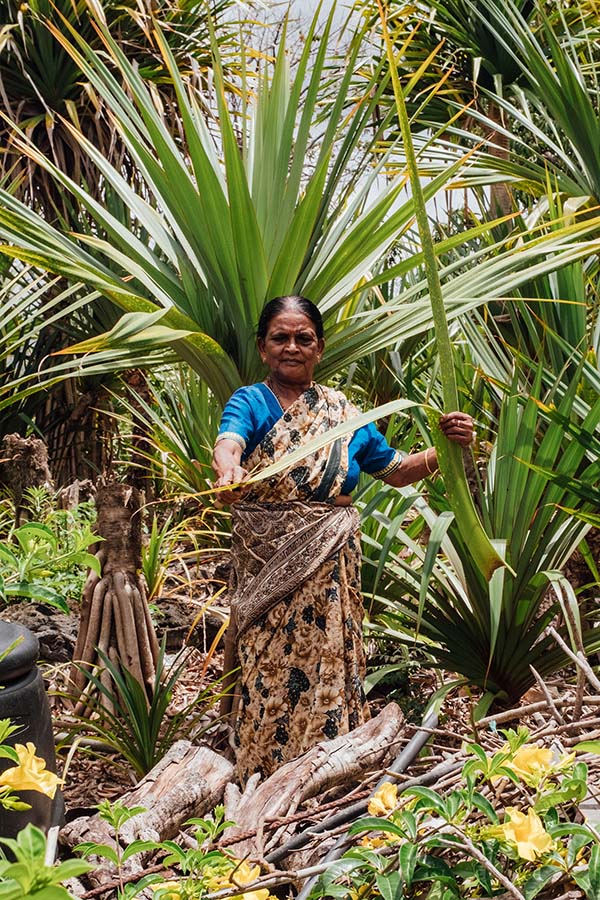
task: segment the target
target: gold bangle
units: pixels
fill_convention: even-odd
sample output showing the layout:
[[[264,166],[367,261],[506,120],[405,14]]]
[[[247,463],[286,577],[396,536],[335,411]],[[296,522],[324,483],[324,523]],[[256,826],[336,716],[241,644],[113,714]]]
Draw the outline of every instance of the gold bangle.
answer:
[[[425,453],[425,467],[429,475],[433,474],[438,467],[437,464],[435,468],[430,468],[429,461],[429,454],[432,449],[435,454],[435,448],[429,447]]]

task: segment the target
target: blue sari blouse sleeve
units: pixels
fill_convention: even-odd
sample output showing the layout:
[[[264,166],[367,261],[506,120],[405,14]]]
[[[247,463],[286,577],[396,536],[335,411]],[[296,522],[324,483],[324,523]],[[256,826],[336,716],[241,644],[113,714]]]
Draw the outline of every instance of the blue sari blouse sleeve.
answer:
[[[281,415],[282,410],[273,394],[262,384],[258,384],[243,387],[235,391],[226,404],[222,416],[216,441],[227,439],[236,441],[242,448],[243,452],[242,459],[247,458],[267,432]]]
[[[225,405],[220,423],[217,440],[230,439],[236,441],[244,451],[255,430],[255,426],[252,406],[246,392],[243,388],[234,392]]]
[[[402,454],[389,445],[384,435],[379,431],[373,422],[358,429],[354,434],[349,445],[349,470],[345,488],[356,485],[360,470],[376,478],[383,478],[389,475],[399,467],[402,461]]]

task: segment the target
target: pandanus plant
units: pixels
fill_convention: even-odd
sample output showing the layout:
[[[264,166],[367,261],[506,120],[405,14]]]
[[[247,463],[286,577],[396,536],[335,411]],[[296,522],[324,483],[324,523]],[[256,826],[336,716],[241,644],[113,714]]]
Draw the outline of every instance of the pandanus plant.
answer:
[[[598,34],[598,3],[549,4],[523,2],[519,0],[479,0],[475,2],[453,2],[450,6],[464,6],[475,26],[473,32],[487,28],[489,22],[496,22],[495,42],[505,61],[510,60],[511,83],[506,70],[501,89],[488,83],[478,84],[479,102],[468,110],[477,128],[468,130],[458,122],[451,125],[448,134],[469,146],[481,140],[476,133],[494,133],[494,144],[508,149],[503,156],[485,145],[478,149],[476,163],[466,175],[465,183],[472,186],[505,182],[541,198],[540,208],[544,210],[549,172],[554,190],[570,201],[570,208],[595,207],[600,200],[600,83],[597,48]],[[458,36],[469,43],[469,39],[460,26],[449,29],[451,42]]]
[[[373,595],[372,631],[377,635],[420,647],[443,669],[460,675],[463,683],[479,686],[485,693],[484,705],[494,700],[514,704],[540,675],[544,679],[569,663],[569,659],[547,628],[553,623],[566,643],[590,653],[600,647],[597,611],[593,608],[580,609],[575,594],[562,569],[590,529],[585,520],[595,508],[600,467],[597,460],[600,399],[588,406],[578,394],[579,373],[568,383],[558,378],[550,389],[544,389],[541,365],[528,398],[520,392],[518,374],[506,388],[497,431],[479,498],[486,531],[504,545],[504,554],[511,568],[498,569],[488,583],[473,564],[468,542],[464,539],[439,487],[431,486],[428,500],[406,489],[403,504],[414,506],[432,532],[427,548],[420,543],[413,528],[401,527],[395,506],[378,521],[380,533],[370,532],[365,586]],[[401,554],[383,543],[391,530],[406,550]]]
[[[94,228],[66,231],[53,227],[5,191],[0,192],[0,238],[3,252],[33,262],[110,298],[125,314],[112,331],[80,346],[82,367],[134,366],[173,358],[187,362],[205,381],[221,403],[239,385],[262,376],[253,333],[263,302],[280,293],[303,293],[318,302],[324,316],[328,339],[319,378],[326,379],[354,360],[409,335],[426,332],[432,320],[420,253],[402,259],[396,269],[414,273],[414,289],[383,304],[359,304],[357,298],[395,274],[378,264],[411,226],[415,210],[415,197],[402,202],[403,177],[377,191],[386,160],[374,166],[370,150],[381,133],[372,124],[380,93],[388,79],[381,66],[357,97],[353,75],[361,57],[358,39],[343,66],[333,63],[327,53],[331,20],[317,41],[315,20],[307,33],[305,49],[290,81],[283,38],[270,80],[264,74],[239,116],[228,110],[218,48],[213,46],[216,108],[210,129],[196,95],[184,82],[157,25],[155,35],[176,93],[182,143],[175,141],[150,87],[101,23],[96,26],[112,68],[74,31],[69,39],[49,25],[55,37],[74,59],[107,108],[114,128],[135,164],[136,177],[128,182],[72,124],[69,132],[93,163],[108,194],[120,197],[131,227],[33,147],[22,131],[13,138],[25,156],[35,160],[85,211]],[[589,223],[539,236],[526,253],[509,243],[492,248],[489,259],[478,259],[477,271],[457,281],[450,269],[444,287],[444,306],[452,318],[512,289],[539,260],[551,272],[593,226]],[[424,187],[426,201],[443,189],[462,166],[455,161]],[[463,239],[490,231],[487,223],[471,229]],[[441,254],[458,241],[454,237],[435,249]]]

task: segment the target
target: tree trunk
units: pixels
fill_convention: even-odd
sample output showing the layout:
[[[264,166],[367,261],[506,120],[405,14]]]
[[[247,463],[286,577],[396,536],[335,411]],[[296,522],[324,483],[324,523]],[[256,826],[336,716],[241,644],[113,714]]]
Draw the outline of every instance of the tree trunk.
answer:
[[[153,483],[149,474],[148,459],[152,454],[153,448],[150,431],[150,426],[145,421],[145,414],[144,405],[150,406],[154,398],[145,372],[140,369],[131,369],[122,374],[122,379],[128,390],[128,399],[132,408],[135,412],[132,418],[130,463],[125,476],[128,482],[144,493],[147,501],[152,497],[152,489]]]
[[[502,216],[509,215],[513,210],[513,202],[510,188],[507,183],[495,183],[491,185],[490,202],[492,216]],[[509,138],[497,129],[487,134],[487,139],[490,143],[488,149],[490,154],[498,159],[506,160],[510,158]],[[502,112],[496,103],[490,102],[488,113],[489,118],[500,126],[502,122]]]
[[[158,644],[149,612],[145,585],[139,573],[141,566],[141,521],[139,491],[124,484],[110,483],[99,488],[96,500],[98,515],[96,530],[104,540],[97,554],[101,567],[101,575],[90,572],[84,590],[79,634],[75,650],[71,679],[76,691],[81,693],[87,681],[84,669],[101,668],[101,681],[114,692],[114,687],[98,653],[98,649],[114,663],[125,667],[151,694],[158,654]],[[76,713],[83,714],[88,707],[83,696],[76,707]],[[101,697],[102,702],[107,705],[107,698]]]
[[[92,379],[82,382],[76,379],[69,379],[51,391],[44,407],[36,416],[36,422],[48,441],[49,455],[57,484],[61,486],[70,484],[76,480],[95,479],[110,466],[113,439],[117,426],[115,417],[111,415],[112,403],[109,392],[102,383],[97,383]]]

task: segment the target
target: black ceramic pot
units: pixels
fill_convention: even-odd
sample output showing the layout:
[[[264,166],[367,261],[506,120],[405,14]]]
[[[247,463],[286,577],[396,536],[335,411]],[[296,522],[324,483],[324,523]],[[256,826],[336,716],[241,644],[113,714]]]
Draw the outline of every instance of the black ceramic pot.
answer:
[[[33,743],[36,748],[36,756],[44,758],[47,769],[56,772],[55,751],[50,709],[41,674],[36,665],[39,649],[37,638],[24,626],[0,620],[0,655],[20,637],[20,642],[0,663],[0,719],[10,719],[19,729],[10,736],[6,743],[11,745]],[[19,798],[31,805],[31,809],[23,811],[5,810],[0,807],[0,837],[14,837],[30,822],[46,831],[52,826],[61,824],[64,816],[64,802],[58,788],[53,800],[38,791],[19,791]],[[15,764],[10,760],[0,759],[0,772]]]

